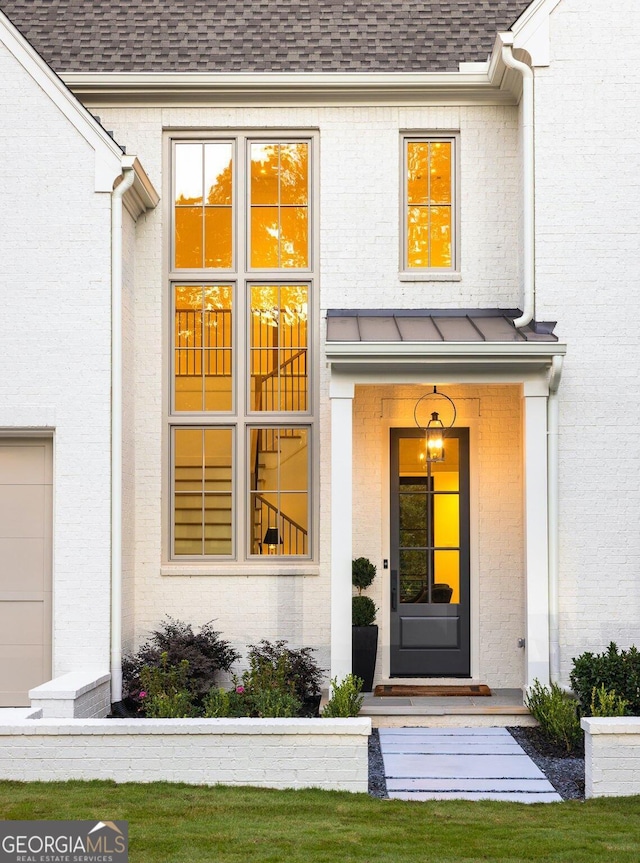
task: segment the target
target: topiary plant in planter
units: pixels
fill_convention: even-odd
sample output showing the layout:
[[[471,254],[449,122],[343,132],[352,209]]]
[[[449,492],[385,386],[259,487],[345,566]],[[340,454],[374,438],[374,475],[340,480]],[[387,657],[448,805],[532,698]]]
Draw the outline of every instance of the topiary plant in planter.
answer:
[[[358,591],[358,595],[352,598],[352,666],[353,674],[363,680],[362,691],[372,691],[378,639],[378,628],[375,624],[377,609],[372,599],[362,595],[362,591],[367,589],[374,580],[377,570],[375,565],[367,558],[361,557],[352,561],[352,584]]]

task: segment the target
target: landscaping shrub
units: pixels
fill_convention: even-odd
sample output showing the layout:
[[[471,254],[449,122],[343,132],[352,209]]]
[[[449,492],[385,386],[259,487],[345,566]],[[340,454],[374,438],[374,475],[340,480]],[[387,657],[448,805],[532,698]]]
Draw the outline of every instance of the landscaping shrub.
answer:
[[[372,583],[377,571],[376,567],[368,558],[362,557],[352,560],[352,583],[358,590],[359,596],[363,589],[368,588]]]
[[[291,666],[287,652],[283,650],[274,661],[258,654],[250,655],[250,668],[243,673],[241,682],[235,677],[233,690],[212,689],[204,701],[204,715],[209,718],[222,717],[286,718],[300,716],[303,705],[296,695],[295,682],[291,675]]]
[[[578,702],[553,682],[550,687],[543,686],[537,678],[525,698],[525,703],[531,713],[538,722],[542,733],[547,739],[565,748],[567,752],[571,752],[580,744],[582,737],[578,712]]]
[[[373,625],[376,617],[377,609],[372,599],[366,596],[354,596],[352,599],[352,626],[368,626]]]
[[[615,690],[609,690],[603,685],[599,687],[593,687],[590,708],[590,715],[594,717],[606,717],[623,716],[627,715],[628,702],[616,694]]]
[[[608,691],[614,691],[619,697],[627,702],[627,715],[640,716],[640,653],[634,645],[628,650],[619,651],[615,643],[611,642],[607,650],[600,654],[584,653],[573,660],[573,667],[570,677],[571,684],[579,700],[582,714],[586,716],[591,715],[591,705],[593,689],[603,687]]]
[[[323,718],[344,718],[358,716],[364,698],[361,694],[363,683],[362,679],[349,673],[338,685],[337,678],[331,680],[332,696],[324,708],[322,714]]]
[[[189,687],[189,664],[187,660],[183,660],[176,666],[169,665],[167,651],[161,655],[160,666],[144,666],[140,672],[140,681],[143,688],[140,693],[140,698],[144,715],[150,718],[181,718],[195,716],[197,711],[193,703],[193,695]]]
[[[274,671],[278,669],[288,683],[292,683],[296,698],[304,705],[319,696],[323,673],[313,655],[314,649],[308,647],[296,649],[288,646],[286,640],[280,640],[273,643],[263,638],[257,645],[250,645],[248,656],[250,667],[257,666],[270,666]]]
[[[182,661],[188,661],[188,682],[195,701],[200,702],[215,682],[219,670],[230,671],[231,665],[241,657],[213,628],[212,622],[205,623],[196,634],[189,624],[168,617],[153,633],[150,638],[134,655],[126,657],[123,662],[123,682],[126,694],[139,704],[139,694],[142,688],[140,673],[144,667],[161,668],[163,654],[167,654],[167,664],[171,666],[179,666]]]

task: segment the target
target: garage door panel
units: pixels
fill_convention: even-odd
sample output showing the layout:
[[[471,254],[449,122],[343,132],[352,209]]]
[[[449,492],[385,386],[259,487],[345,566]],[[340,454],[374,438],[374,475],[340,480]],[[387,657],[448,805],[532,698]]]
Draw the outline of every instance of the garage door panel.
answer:
[[[51,637],[52,451],[51,442],[39,440],[11,441],[0,439],[0,706],[24,706],[29,704],[28,691],[51,678]]]
[[[15,537],[43,537],[45,533],[44,518],[46,497],[45,492],[45,487],[32,485],[0,485],[0,537],[10,538]]]
[[[0,603],[0,645],[8,646],[12,645],[17,646],[36,645],[43,646],[45,634],[44,625],[44,602],[10,601]]]
[[[29,706],[28,691],[43,682],[43,678],[49,674],[46,665],[47,658],[43,653],[40,645],[13,646],[0,646],[0,664],[3,669],[2,677],[3,685],[0,695],[0,706]]]
[[[4,484],[33,484],[40,485],[51,481],[47,468],[46,445],[8,444],[0,442],[0,481]]]
[[[0,598],[4,598],[1,593],[6,590],[33,591],[38,590],[43,591],[47,589],[49,584],[49,571],[47,554],[50,547],[49,541],[42,538],[0,538]]]

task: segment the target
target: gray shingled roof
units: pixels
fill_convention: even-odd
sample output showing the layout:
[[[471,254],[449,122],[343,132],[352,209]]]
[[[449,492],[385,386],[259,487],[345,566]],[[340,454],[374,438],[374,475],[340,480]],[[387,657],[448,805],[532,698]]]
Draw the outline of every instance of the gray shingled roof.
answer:
[[[0,0],[0,8],[56,72],[318,72],[345,71],[358,72],[457,71],[459,61],[484,61],[491,50],[497,30],[507,30],[532,0],[375,0],[371,2],[360,0],[250,0],[240,3],[211,0]]]

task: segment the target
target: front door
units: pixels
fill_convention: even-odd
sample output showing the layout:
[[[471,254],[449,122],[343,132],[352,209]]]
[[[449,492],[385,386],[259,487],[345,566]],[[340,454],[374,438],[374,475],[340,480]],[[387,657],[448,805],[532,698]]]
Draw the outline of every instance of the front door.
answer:
[[[425,433],[420,428],[410,429],[391,429],[390,467],[391,471],[391,641],[390,674],[397,677],[470,676],[469,503],[469,443],[468,428],[451,429],[446,435],[443,462],[427,462],[425,458]]]

